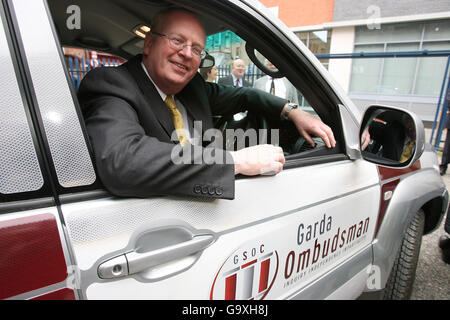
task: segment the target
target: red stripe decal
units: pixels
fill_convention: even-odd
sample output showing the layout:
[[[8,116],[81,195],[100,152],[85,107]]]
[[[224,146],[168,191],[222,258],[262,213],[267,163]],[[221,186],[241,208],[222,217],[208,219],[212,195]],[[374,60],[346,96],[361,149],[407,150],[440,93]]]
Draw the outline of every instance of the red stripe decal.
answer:
[[[235,300],[236,298],[236,286],[237,274],[234,274],[226,278],[225,283],[225,300]]]
[[[266,289],[267,289],[268,283],[269,271],[270,263],[270,259],[267,259],[261,263],[260,280],[259,285],[259,289],[258,293],[260,293]]]
[[[75,300],[75,295],[73,290],[71,289],[65,288],[56,291],[33,298],[30,300]]]
[[[421,167],[420,160],[419,160],[406,168],[397,169],[395,168],[388,168],[380,166],[378,166],[378,169],[381,180],[385,180],[401,176],[401,175],[416,171],[420,169]]]
[[[382,184],[384,180],[395,178],[398,178],[403,175],[412,172],[419,170],[421,167],[420,159],[406,168],[397,169],[395,168],[389,168],[378,166],[379,175],[382,183],[380,199],[380,204],[377,222],[375,233],[374,237],[376,237],[384,217],[388,206],[390,202],[391,197],[385,201],[384,197],[386,192],[393,192],[400,181],[400,179],[396,179],[390,182]]]
[[[254,260],[249,262],[248,263],[241,266],[241,269],[243,269],[247,267],[256,263],[257,261],[257,259]]]
[[[11,297],[54,284],[63,281],[67,278],[67,270],[56,221],[55,217],[51,214],[40,214],[31,216],[3,221],[0,222],[0,299]]]
[[[375,230],[375,237],[376,237],[386,212],[386,210],[390,202],[390,200],[392,196],[385,200],[385,196],[386,192],[392,192],[392,195],[397,186],[400,180],[401,179],[397,179],[390,182],[383,184],[381,188],[380,200],[380,204],[378,216],[377,223]]]

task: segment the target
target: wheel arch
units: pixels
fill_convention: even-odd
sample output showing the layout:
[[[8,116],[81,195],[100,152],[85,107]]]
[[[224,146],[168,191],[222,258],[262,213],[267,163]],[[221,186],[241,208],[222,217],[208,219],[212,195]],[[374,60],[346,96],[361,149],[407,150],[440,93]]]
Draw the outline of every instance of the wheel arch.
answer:
[[[448,205],[448,193],[444,184],[435,170],[423,170],[408,174],[402,177],[393,194],[376,236],[373,242],[373,265],[379,266],[380,272],[380,289],[384,288],[395,260],[398,251],[401,245],[404,233],[411,222],[416,212],[422,209],[425,213],[425,225],[424,234],[432,232],[439,224]]]
[[[446,189],[442,195],[431,199],[425,203],[422,207],[425,213],[425,224],[424,235],[431,233],[439,226],[443,218],[448,206],[448,193]]]

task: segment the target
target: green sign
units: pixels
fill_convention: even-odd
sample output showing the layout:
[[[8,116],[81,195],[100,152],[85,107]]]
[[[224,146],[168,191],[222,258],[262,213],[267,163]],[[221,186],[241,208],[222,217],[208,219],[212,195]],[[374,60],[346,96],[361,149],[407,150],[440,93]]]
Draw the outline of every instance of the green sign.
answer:
[[[207,37],[206,45],[205,48],[207,51],[211,51],[220,50],[226,48],[232,48],[230,47],[236,44],[241,43],[244,41],[238,36],[230,31],[226,31],[224,32],[218,33]]]

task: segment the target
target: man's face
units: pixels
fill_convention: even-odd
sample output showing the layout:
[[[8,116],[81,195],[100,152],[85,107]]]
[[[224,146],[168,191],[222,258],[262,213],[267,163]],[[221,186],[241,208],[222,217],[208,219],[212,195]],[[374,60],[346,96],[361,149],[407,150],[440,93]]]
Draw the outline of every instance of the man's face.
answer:
[[[217,77],[218,71],[217,67],[215,66],[211,68],[210,75],[211,78],[214,79]]]
[[[239,59],[234,61],[232,67],[232,71],[231,71],[234,76],[240,79],[241,78],[244,76],[246,70],[246,66],[244,61]]]
[[[159,36],[149,33],[145,41],[143,62],[156,85],[165,93],[169,95],[179,93],[195,75],[199,67],[201,61],[200,57],[193,54],[191,45],[197,45],[204,49],[205,43],[205,34],[202,26],[195,16],[185,12],[177,11],[167,16],[165,20],[158,29],[153,31],[163,34],[172,35],[176,35],[185,41],[188,46],[181,50],[177,50],[171,47],[167,36]]]

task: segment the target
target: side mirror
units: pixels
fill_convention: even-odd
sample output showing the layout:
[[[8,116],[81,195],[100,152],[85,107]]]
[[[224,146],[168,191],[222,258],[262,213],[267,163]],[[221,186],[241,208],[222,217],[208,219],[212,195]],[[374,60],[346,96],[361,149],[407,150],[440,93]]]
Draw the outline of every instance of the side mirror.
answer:
[[[393,107],[373,105],[369,107],[366,111],[364,115],[360,130],[360,146],[362,157],[367,161],[385,166],[402,168],[407,167],[418,160],[424,151],[425,141],[425,136],[423,122],[415,114],[405,110]]]
[[[206,68],[213,67],[215,65],[215,61],[214,57],[207,53],[204,59],[202,60],[200,65],[199,68]]]

